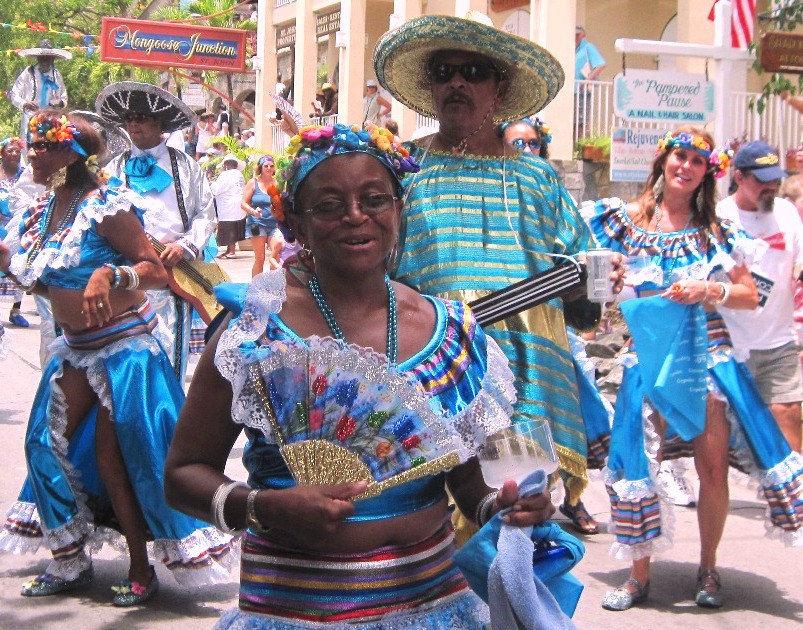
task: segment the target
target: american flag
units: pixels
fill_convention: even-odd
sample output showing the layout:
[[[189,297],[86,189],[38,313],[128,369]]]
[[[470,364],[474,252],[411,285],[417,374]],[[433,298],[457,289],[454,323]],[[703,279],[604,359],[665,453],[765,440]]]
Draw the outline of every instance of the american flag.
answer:
[[[731,0],[732,8],[732,22],[731,27],[732,47],[746,49],[751,42],[753,38],[756,10],[756,0]],[[715,0],[708,15],[708,19],[714,21],[714,6],[721,0]]]

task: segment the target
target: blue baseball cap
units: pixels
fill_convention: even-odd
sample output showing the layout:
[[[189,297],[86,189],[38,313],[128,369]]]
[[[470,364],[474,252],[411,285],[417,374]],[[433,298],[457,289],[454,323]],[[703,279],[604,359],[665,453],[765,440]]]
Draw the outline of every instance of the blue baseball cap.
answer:
[[[742,171],[746,171],[753,175],[760,181],[765,183],[782,179],[789,175],[780,165],[780,159],[778,151],[763,141],[751,141],[741,146],[735,156],[733,163],[734,168]]]

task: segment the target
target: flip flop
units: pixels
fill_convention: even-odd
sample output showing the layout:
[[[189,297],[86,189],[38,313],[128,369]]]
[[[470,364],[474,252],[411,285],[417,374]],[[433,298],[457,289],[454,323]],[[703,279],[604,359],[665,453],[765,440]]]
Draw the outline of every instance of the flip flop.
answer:
[[[570,519],[574,527],[578,532],[589,535],[593,535],[599,533],[599,525],[587,510],[580,500],[575,506],[571,506],[565,503],[561,504],[559,508],[560,512]]]

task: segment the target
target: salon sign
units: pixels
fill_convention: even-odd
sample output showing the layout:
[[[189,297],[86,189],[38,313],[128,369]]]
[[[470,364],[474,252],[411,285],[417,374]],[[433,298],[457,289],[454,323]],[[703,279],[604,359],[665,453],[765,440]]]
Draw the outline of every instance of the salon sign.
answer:
[[[247,31],[242,30],[110,17],[103,17],[99,51],[102,61],[133,65],[199,69],[229,72],[243,72],[245,68]]]
[[[706,79],[705,75],[647,70],[628,70],[614,77],[614,111],[617,116],[629,121],[650,121],[674,124],[686,123],[703,124],[713,119],[715,98],[713,82]]]

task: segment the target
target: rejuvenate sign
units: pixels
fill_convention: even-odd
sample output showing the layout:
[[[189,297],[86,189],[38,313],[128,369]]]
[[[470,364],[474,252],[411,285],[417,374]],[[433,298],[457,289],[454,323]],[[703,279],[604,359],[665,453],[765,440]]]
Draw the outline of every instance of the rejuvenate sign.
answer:
[[[614,111],[617,116],[632,121],[654,121],[672,123],[687,123],[704,124],[714,117],[714,83],[707,80],[704,75],[646,70],[629,70],[614,77]]]
[[[205,69],[229,72],[241,72],[245,70],[245,55],[247,30],[228,29],[142,20],[103,17],[100,47],[102,61],[136,65]]]

